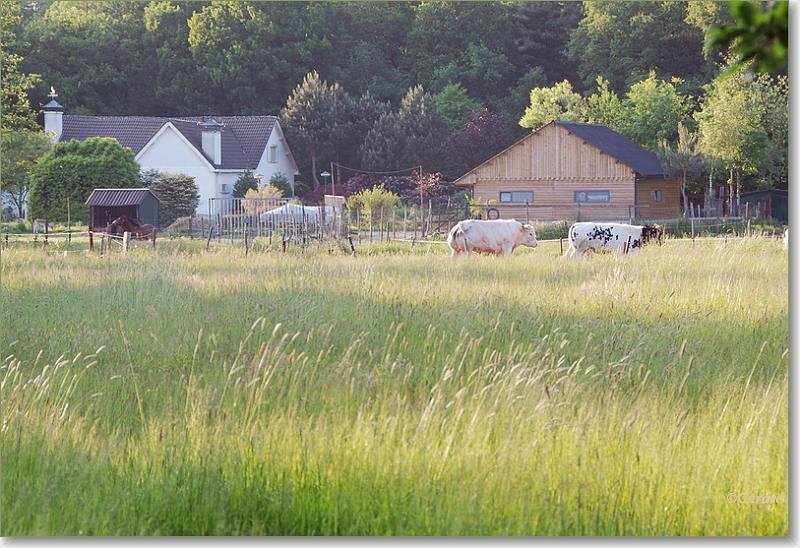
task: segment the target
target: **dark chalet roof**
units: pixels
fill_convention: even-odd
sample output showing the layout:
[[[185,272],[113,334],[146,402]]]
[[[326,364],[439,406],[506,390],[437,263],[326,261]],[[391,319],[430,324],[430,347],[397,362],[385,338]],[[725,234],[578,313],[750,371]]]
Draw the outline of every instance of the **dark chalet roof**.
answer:
[[[572,133],[603,152],[615,158],[632,169],[640,175],[645,176],[664,176],[663,168],[660,160],[657,155],[647,150],[604,125],[556,121],[554,123]]]
[[[125,188],[121,189],[94,189],[85,203],[90,206],[117,207],[140,205],[150,196],[158,201],[158,198],[147,188]]]
[[[98,116],[64,115],[62,129],[61,141],[73,139],[82,140],[92,137],[112,137],[117,139],[122,145],[131,148],[136,155],[167,122],[171,122],[180,133],[213,165],[213,160],[204,154],[202,148],[202,133],[198,123],[203,121],[204,117],[182,117]],[[275,116],[214,116],[215,120],[223,124],[222,135],[222,164],[215,166],[222,169],[256,169],[277,119]]]

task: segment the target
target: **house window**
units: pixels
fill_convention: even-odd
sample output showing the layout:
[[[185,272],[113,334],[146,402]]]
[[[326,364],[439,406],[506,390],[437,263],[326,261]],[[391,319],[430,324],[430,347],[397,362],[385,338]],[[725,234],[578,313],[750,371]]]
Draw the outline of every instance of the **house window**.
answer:
[[[225,194],[229,192],[228,189],[228,184],[224,183],[221,183],[221,193]]]
[[[510,191],[506,192],[500,192],[500,203],[529,203],[533,202],[533,191],[515,191],[513,192]]]
[[[575,191],[574,196],[574,201],[577,203],[606,203],[610,202],[610,192],[605,190],[603,191]]]
[[[652,194],[653,196],[653,200],[656,202],[661,202],[663,198],[661,190],[654,190]]]
[[[276,163],[277,161],[277,145],[271,145],[269,151],[269,162],[272,163]]]

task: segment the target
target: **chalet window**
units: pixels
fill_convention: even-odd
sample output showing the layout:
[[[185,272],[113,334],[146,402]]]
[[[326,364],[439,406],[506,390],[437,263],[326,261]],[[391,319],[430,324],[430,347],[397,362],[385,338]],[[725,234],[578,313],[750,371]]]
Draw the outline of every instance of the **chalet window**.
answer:
[[[277,161],[277,145],[271,145],[269,151],[269,162],[272,163],[276,163]]]
[[[574,196],[574,201],[577,203],[606,203],[610,202],[610,191],[575,191]]]
[[[513,192],[510,191],[506,192],[500,192],[500,203],[533,203],[534,195],[532,191],[515,191]]]
[[[662,191],[660,190],[654,190],[652,194],[653,194],[653,200],[656,202],[661,202],[663,198]]]

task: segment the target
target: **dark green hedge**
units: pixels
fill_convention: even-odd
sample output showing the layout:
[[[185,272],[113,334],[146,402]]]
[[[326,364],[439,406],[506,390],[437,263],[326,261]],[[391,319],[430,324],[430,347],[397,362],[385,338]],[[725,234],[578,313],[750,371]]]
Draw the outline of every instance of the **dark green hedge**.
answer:
[[[88,222],[88,207],[85,202],[94,188],[137,188],[142,186],[139,171],[139,166],[132,151],[120,145],[116,138],[96,137],[82,141],[72,140],[56,144],[39,162],[31,172],[28,200],[29,215],[33,218],[46,218],[50,221],[65,221],[67,217],[67,199],[69,199],[70,213],[73,222]]]

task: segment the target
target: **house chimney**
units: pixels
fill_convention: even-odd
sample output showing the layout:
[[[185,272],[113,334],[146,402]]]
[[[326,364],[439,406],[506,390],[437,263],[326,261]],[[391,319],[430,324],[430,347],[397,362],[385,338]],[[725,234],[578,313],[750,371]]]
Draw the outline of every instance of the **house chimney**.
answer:
[[[50,134],[51,139],[55,142],[59,141],[63,131],[63,117],[64,107],[54,99],[58,96],[51,85],[49,97],[52,99],[47,104],[42,107],[42,111],[44,114],[44,132]]]
[[[202,133],[202,149],[204,153],[212,162],[216,166],[220,165],[222,158],[221,145],[222,131],[225,125],[219,122],[212,117],[208,117],[198,123]]]

